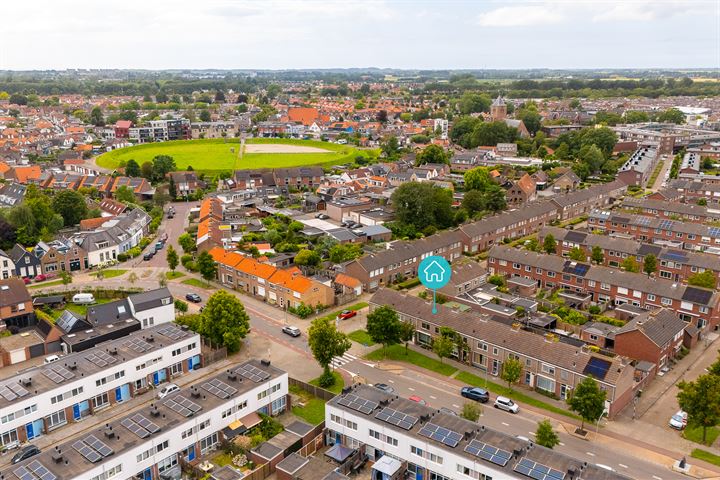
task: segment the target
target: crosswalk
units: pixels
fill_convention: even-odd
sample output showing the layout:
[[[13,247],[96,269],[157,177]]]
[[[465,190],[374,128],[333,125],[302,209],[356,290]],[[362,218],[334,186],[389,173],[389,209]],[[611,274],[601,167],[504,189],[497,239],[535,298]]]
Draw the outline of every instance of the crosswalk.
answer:
[[[341,356],[337,356],[332,359],[331,364],[332,367],[337,368],[341,367],[346,364],[351,363],[359,358],[349,353],[346,353]]]

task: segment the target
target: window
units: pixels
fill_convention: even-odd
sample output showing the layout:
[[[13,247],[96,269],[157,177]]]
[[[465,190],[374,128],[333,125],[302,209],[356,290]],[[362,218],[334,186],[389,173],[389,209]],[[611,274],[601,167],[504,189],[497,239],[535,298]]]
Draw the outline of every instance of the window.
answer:
[[[122,464],[118,464],[102,473],[91,478],[91,480],[106,480],[115,476],[122,472]]]
[[[17,431],[18,430],[15,429],[5,432],[0,435],[0,443],[4,446],[10,444],[8,443],[17,442],[18,440]]]
[[[555,382],[548,378],[538,375],[536,378],[536,386],[540,389],[549,392],[555,392]]]
[[[666,298],[667,297],[662,297],[661,299],[661,303],[664,305],[672,305],[672,299]]]
[[[65,410],[60,410],[46,417],[47,424],[49,430],[63,425],[67,423],[66,417]]]
[[[100,409],[109,405],[109,400],[107,392],[101,394],[94,397],[93,397],[92,401],[93,409],[98,410],[96,409]]]
[[[421,328],[425,330],[430,330],[430,326],[429,323],[423,322],[421,324]]]
[[[181,362],[171,365],[170,369],[171,375],[176,376],[182,375],[183,373],[182,362]]]
[[[213,448],[218,442],[218,434],[217,432],[202,439],[200,443],[201,445],[201,454],[205,454]]]
[[[178,464],[177,453],[158,462],[158,469],[161,474],[165,471],[170,469]]]
[[[100,379],[96,380],[96,387],[99,387],[106,384],[107,383],[124,377],[125,376],[125,372],[126,371],[122,370],[113,374]]]
[[[541,366],[541,370],[542,372],[550,375],[554,375],[555,373],[555,369],[553,366],[546,364],[543,363]]]

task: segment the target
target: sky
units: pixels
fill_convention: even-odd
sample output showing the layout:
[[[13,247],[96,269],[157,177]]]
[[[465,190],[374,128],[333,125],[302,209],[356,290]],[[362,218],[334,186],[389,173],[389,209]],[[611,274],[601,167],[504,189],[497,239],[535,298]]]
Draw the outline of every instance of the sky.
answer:
[[[720,68],[720,0],[504,0],[27,0],[3,3],[0,25],[0,70],[25,70],[91,68],[174,69],[181,68],[276,69],[369,67],[419,69],[628,68]]]

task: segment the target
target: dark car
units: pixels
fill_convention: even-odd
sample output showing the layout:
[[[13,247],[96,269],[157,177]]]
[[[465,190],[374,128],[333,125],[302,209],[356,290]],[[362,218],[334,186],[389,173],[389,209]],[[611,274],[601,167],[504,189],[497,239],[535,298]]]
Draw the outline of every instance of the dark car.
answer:
[[[394,393],[394,388],[386,384],[382,383],[377,383],[373,385],[375,386],[374,387],[383,391],[387,393]]]
[[[143,257],[144,260],[147,261],[151,260],[154,257],[155,253],[154,251],[150,251],[150,252],[145,253]]]
[[[187,293],[185,297],[187,301],[189,301],[195,303],[200,303],[202,300],[200,296],[198,294],[194,293]]]
[[[22,461],[41,453],[40,449],[34,445],[30,445],[23,448],[17,453],[13,456],[11,460],[12,464],[16,464]]]
[[[487,403],[489,400],[489,392],[481,388],[476,387],[472,387],[466,386],[467,387],[462,387],[460,392],[463,397],[481,402],[482,403]]]

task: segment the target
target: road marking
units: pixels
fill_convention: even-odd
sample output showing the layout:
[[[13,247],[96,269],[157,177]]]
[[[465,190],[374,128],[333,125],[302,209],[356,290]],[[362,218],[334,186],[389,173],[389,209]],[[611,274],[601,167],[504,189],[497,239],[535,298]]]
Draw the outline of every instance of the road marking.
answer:
[[[437,397],[432,395],[430,395],[430,398],[434,400],[437,400]]]
[[[565,446],[565,444],[561,442],[559,442],[560,447],[561,446]]]
[[[595,455],[594,453],[590,452],[586,452],[587,455],[592,456],[594,457]]]
[[[654,475],[651,477],[656,480],[662,480],[662,478],[658,476]]]
[[[503,426],[509,426],[509,424],[505,422],[501,422]]]
[[[628,466],[620,463],[619,465],[618,463],[619,466],[626,469],[629,468]]]
[[[410,391],[414,391],[416,390],[412,387],[408,387],[408,388]]]
[[[393,383],[394,384],[395,383],[394,380],[390,379],[388,379],[389,383]]]
[[[451,405],[455,408],[460,408],[460,406],[456,404],[453,404]]]

